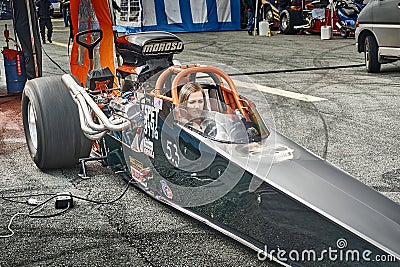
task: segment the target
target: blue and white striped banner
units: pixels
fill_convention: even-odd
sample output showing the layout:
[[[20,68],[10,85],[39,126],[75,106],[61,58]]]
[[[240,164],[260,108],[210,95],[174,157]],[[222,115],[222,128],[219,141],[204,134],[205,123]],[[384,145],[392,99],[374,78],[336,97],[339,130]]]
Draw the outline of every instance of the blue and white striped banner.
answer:
[[[117,20],[118,25],[117,30],[126,32],[151,31],[186,32],[211,31],[236,30],[240,30],[240,0],[138,0],[140,7],[140,12],[138,12],[138,18],[134,19],[125,19]],[[131,0],[120,0],[120,5],[124,10],[124,3]],[[132,14],[128,8],[127,15]],[[131,23],[128,21],[136,21],[136,23]]]

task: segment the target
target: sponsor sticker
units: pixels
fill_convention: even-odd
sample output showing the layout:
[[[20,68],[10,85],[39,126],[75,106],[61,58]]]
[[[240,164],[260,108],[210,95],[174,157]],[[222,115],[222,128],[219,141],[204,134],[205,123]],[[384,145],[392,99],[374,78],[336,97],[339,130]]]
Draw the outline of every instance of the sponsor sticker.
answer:
[[[144,168],[143,164],[139,161],[131,156],[129,157],[130,163],[131,171],[133,179],[137,182],[144,187],[147,187],[148,184],[147,183],[149,180],[153,178],[151,174],[151,169],[149,168]]]
[[[143,153],[148,156],[152,158],[154,158],[154,151],[153,146],[154,148],[153,141],[150,140],[146,138],[144,138],[144,140]]]
[[[138,170],[131,166],[131,172],[134,180],[144,187],[147,187],[147,179],[142,172]]]
[[[160,182],[162,187],[162,190],[166,197],[170,199],[174,198],[173,197],[173,194],[171,188],[170,188],[165,180],[161,180]]]
[[[162,109],[163,100],[159,98],[154,98],[154,107],[160,110]]]
[[[294,155],[293,156],[294,149],[290,148],[287,146],[278,144],[274,149],[274,160],[279,162],[282,161],[293,159]]]

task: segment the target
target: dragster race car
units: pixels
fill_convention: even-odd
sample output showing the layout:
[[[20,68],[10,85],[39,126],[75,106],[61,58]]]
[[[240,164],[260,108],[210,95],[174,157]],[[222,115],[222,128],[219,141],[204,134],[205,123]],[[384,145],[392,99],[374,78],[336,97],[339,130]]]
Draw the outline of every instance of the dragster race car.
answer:
[[[34,162],[40,170],[81,166],[81,175],[87,176],[85,162],[93,160],[100,161],[153,198],[204,223],[254,250],[260,255],[284,265],[332,265],[330,253],[336,253],[336,257],[354,257],[346,265],[378,265],[371,260],[377,255],[388,255],[394,259],[393,266],[400,260],[400,206],[276,131],[267,106],[255,104],[255,91],[248,82],[232,79],[223,65],[189,64],[182,65],[173,60],[174,54],[183,52],[184,44],[177,36],[166,32],[149,32],[128,34],[117,37],[105,16],[105,9],[113,16],[108,1],[96,1],[96,6],[90,1],[71,1],[71,13],[73,18],[74,44],[71,55],[71,74],[33,79],[27,82],[22,98],[23,124],[28,147]],[[204,130],[200,130],[186,119],[189,111],[186,104],[180,102],[180,92],[184,85],[196,81],[204,90],[205,107],[200,116],[210,121]],[[114,45],[117,54],[123,62],[114,68]],[[282,256],[282,251],[298,252]]]

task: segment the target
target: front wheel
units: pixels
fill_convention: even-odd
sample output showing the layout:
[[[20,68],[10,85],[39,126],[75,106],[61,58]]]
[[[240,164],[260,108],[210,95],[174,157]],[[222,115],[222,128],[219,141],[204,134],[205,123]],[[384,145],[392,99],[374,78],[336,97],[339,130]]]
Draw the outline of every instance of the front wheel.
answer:
[[[294,28],[295,25],[299,24],[299,19],[297,13],[291,10],[283,10],[280,15],[280,29],[282,33],[287,34],[292,34],[296,33],[296,30]]]
[[[81,130],[78,109],[69,92],[69,90],[63,83],[60,77],[45,77],[31,80],[27,82],[22,96],[22,111],[24,130],[29,151],[33,160],[39,169],[43,170],[74,167],[78,162],[79,158],[88,157],[91,149],[91,141],[84,136]]]
[[[265,15],[264,19],[268,21],[269,25],[273,26],[274,24],[274,16],[271,6],[267,5],[263,7],[265,7]]]
[[[340,30],[340,35],[344,38],[345,38],[349,37],[349,33],[350,35],[349,31],[345,30],[343,26]]]
[[[378,59],[378,45],[374,37],[370,35],[366,37],[364,44],[365,62],[367,70],[370,73],[376,73],[380,72],[381,64]]]

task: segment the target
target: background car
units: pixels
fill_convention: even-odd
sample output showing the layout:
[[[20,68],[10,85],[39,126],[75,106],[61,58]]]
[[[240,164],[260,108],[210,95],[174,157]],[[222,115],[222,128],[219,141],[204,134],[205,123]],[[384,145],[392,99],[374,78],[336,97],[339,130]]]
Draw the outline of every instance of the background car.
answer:
[[[54,9],[54,17],[61,17],[62,15],[62,6],[61,1],[57,0],[50,0],[50,2],[51,2]]]
[[[381,64],[395,61],[400,59],[400,5],[398,0],[371,0],[358,16],[358,26],[356,30],[356,39],[358,52],[364,52],[367,71],[373,73],[380,72]]]

